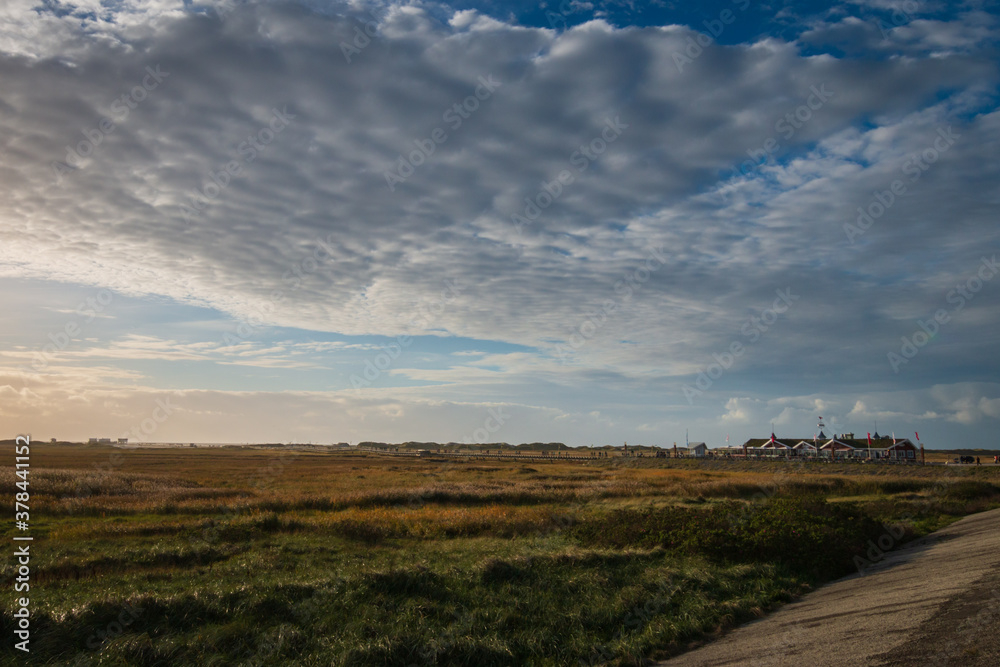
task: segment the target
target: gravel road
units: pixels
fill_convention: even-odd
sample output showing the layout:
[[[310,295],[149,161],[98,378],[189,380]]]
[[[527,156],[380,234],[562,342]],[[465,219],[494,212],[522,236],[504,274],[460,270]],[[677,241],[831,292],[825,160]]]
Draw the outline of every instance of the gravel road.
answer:
[[[821,587],[768,616],[738,628],[714,642],[658,664],[662,667],[756,666],[791,667],[851,666],[896,667],[915,665],[960,665],[970,667],[1000,666],[1000,509],[969,516],[914,543],[889,551],[864,571]],[[882,544],[890,544],[889,531]]]

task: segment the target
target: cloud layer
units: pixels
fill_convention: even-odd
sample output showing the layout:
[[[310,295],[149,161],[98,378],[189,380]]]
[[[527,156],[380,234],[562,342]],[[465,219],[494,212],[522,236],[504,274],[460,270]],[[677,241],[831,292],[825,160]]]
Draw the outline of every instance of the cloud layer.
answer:
[[[957,309],[956,287],[968,284],[997,250],[998,142],[996,18],[975,8],[934,19],[915,16],[888,31],[835,11],[801,26],[795,39],[767,37],[723,47],[683,24],[617,27],[596,19],[558,32],[437,5],[242,4],[200,9],[162,1],[108,8],[79,2],[72,12],[11,2],[0,29],[0,197],[0,275],[9,280],[43,279],[210,309],[237,320],[349,337],[375,348],[384,341],[364,337],[447,336],[517,346],[518,350],[422,366],[412,358],[394,364],[382,377],[428,387],[414,401],[457,400],[462,396],[531,406],[541,414],[584,415],[608,409],[608,387],[634,396],[613,410],[625,429],[656,423],[677,429],[678,419],[737,420],[791,397],[836,396],[846,415],[860,416],[851,395],[923,391],[926,402],[905,414],[962,414],[961,423],[994,418],[999,281],[987,281]],[[231,365],[248,338],[207,329],[186,342],[149,331],[177,359]],[[84,357],[120,360],[148,349],[122,331],[61,361],[81,365]],[[889,357],[942,308],[949,316],[931,342],[894,368]],[[744,348],[723,375],[695,384],[736,342]],[[979,397],[938,399],[931,395],[937,386],[978,387]],[[267,363],[290,370],[299,362],[284,348]],[[353,391],[346,371],[332,391]],[[143,373],[143,385],[163,388],[163,380]],[[795,296],[773,313],[780,291]],[[232,349],[206,357],[220,342]],[[196,373],[185,390],[200,388]]]

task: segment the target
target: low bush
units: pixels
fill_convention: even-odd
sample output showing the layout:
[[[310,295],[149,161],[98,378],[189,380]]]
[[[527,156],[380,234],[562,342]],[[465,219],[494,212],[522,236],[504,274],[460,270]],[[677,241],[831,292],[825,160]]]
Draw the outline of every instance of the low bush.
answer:
[[[721,563],[775,563],[817,579],[825,579],[845,573],[851,569],[853,557],[863,555],[869,540],[878,538],[886,529],[878,522],[847,503],[828,503],[823,497],[807,498],[777,498],[754,504],[726,502],[705,510],[676,507],[656,508],[644,510],[621,510],[583,520],[569,531],[581,543],[597,546],[649,548],[657,546],[688,555],[700,555]]]

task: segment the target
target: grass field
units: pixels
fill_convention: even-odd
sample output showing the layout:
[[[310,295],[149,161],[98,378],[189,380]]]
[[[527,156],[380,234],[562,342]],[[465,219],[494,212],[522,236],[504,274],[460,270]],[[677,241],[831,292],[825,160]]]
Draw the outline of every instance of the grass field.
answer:
[[[31,654],[16,652],[8,640],[0,657],[8,664],[134,665],[526,665],[635,664],[677,652],[732,625],[752,618],[826,580],[865,567],[898,545],[973,511],[1000,506],[1000,468],[639,459],[533,462],[395,458],[370,455],[238,449],[119,450],[100,446],[35,444],[31,453]],[[15,561],[2,563],[6,591],[2,632],[12,638]],[[0,472],[0,486],[12,514],[16,480],[11,466]],[[6,522],[8,545],[16,530]]]

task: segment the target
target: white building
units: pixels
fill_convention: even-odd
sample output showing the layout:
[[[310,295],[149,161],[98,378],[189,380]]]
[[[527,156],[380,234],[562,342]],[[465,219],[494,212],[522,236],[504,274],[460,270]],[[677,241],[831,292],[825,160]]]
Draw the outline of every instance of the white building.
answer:
[[[686,448],[678,448],[678,451],[684,455],[699,458],[705,457],[708,450],[707,444],[703,442],[690,442]]]

